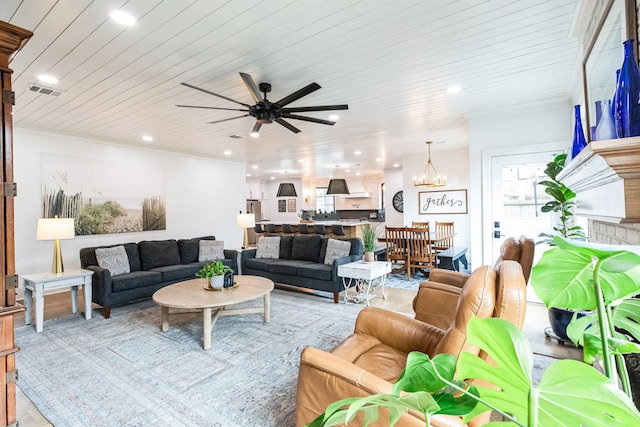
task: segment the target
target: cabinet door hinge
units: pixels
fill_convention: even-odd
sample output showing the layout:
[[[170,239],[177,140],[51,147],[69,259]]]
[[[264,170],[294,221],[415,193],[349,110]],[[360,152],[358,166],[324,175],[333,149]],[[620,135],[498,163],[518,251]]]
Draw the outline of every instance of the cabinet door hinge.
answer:
[[[5,276],[5,289],[17,289],[18,287],[18,275],[9,275]]]
[[[9,371],[6,374],[6,384],[15,383],[18,381],[18,371],[16,368],[15,370]]]
[[[7,89],[3,89],[2,94],[2,100],[3,104],[8,104],[15,105],[15,93],[12,91]]]
[[[3,196],[8,197],[16,197],[17,195],[17,184],[14,182],[7,182],[3,183]]]

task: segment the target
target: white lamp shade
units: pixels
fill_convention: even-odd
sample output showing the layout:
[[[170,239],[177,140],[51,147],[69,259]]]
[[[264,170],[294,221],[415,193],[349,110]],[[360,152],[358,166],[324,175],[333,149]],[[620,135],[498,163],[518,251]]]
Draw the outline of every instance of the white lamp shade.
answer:
[[[255,225],[255,214],[238,214],[237,219],[237,227],[244,228],[253,228]]]
[[[75,231],[74,218],[42,218],[38,219],[36,240],[46,240],[67,239],[75,238]]]

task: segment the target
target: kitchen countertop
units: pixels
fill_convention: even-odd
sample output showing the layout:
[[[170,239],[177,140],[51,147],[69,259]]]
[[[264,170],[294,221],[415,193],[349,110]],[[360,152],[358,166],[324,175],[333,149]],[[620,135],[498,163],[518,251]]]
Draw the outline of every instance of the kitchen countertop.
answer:
[[[328,226],[331,226],[335,224],[339,224],[345,226],[354,226],[372,224],[369,222],[354,220],[343,220],[339,221],[316,221],[312,223],[307,224],[316,224]],[[296,225],[300,224],[300,221],[260,221],[256,224],[271,224],[278,225],[287,224]]]

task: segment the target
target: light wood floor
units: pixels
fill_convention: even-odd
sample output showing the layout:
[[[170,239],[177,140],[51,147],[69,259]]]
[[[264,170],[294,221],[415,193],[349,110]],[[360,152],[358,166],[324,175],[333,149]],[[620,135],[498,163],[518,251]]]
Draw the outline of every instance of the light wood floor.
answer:
[[[547,310],[542,304],[528,303],[526,316],[523,330],[531,344],[534,352],[558,358],[569,358],[581,360],[582,351],[578,349],[560,345],[544,336],[543,329],[548,326]],[[370,301],[370,305],[406,314],[413,316],[412,302],[416,291],[388,288],[385,291],[388,299],[375,298]],[[21,390],[17,387],[17,411],[20,427],[47,427],[51,425],[39,412]],[[44,316],[45,320],[71,315],[71,299],[70,292],[62,292],[45,296],[45,305]],[[15,315],[15,326],[19,327],[24,325],[24,313]],[[81,311],[84,306],[84,294],[79,290],[78,295],[78,306]],[[94,304],[93,316],[102,316],[101,309]],[[32,323],[35,332],[35,318]]]

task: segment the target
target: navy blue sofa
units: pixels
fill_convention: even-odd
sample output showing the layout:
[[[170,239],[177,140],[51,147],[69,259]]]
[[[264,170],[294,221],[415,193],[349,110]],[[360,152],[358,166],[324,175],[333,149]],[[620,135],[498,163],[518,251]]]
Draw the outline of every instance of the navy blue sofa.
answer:
[[[361,260],[363,256],[363,244],[360,238],[351,238],[337,239],[351,242],[350,255],[334,260],[333,265],[324,265],[328,238],[323,238],[319,236],[280,236],[279,259],[268,259],[256,258],[256,249],[245,250],[241,252],[241,271],[243,275],[254,275],[269,278],[274,282],[333,293],[334,302],[338,302],[340,292],[344,289],[341,278],[337,274],[339,265]]]
[[[198,262],[200,240],[215,240],[214,235],[190,239],[146,241],[107,246],[101,246],[105,248],[123,245],[127,254],[131,272],[112,277],[109,270],[99,267],[94,251],[100,247],[90,247],[80,249],[81,268],[94,271],[92,278],[92,301],[103,307],[104,318],[109,318],[111,307],[116,306],[151,297],[154,292],[166,286],[177,282],[195,278],[195,273],[201,269],[207,262]],[[224,249],[225,259],[221,261],[233,269],[235,274],[238,274],[237,251]]]

